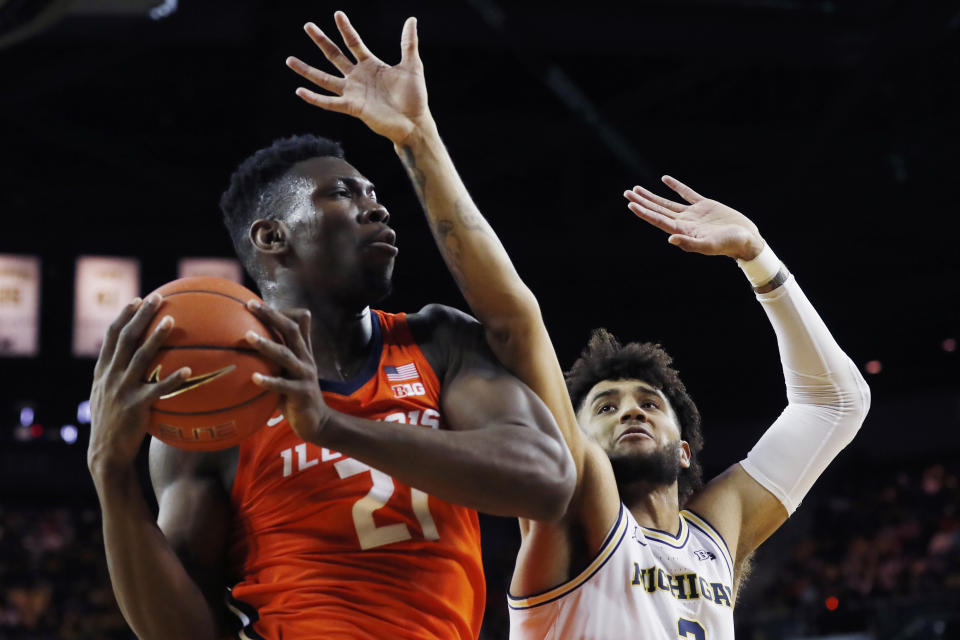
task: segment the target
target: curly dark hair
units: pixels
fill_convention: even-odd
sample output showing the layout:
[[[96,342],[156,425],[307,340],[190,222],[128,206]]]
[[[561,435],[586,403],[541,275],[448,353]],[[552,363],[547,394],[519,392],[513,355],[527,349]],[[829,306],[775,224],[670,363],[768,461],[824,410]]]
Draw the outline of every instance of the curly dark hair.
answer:
[[[606,380],[638,379],[644,381],[662,392],[667,398],[678,420],[682,439],[689,444],[691,454],[690,467],[681,471],[678,481],[679,496],[681,505],[702,486],[702,469],[698,458],[704,444],[699,411],[672,365],[673,359],[659,344],[631,342],[624,346],[606,329],[600,328],[593,332],[587,346],[565,375],[568,391],[575,409],[579,411],[589,392],[597,383]]]
[[[230,178],[229,186],[222,195],[219,203],[225,225],[229,233],[238,257],[251,277],[258,281],[261,275],[255,261],[253,248],[248,236],[250,225],[259,218],[274,218],[280,214],[279,208],[284,195],[283,179],[292,167],[300,162],[317,157],[344,158],[344,151],[339,143],[324,137],[307,134],[278,139],[269,146],[258,150],[239,165]]]

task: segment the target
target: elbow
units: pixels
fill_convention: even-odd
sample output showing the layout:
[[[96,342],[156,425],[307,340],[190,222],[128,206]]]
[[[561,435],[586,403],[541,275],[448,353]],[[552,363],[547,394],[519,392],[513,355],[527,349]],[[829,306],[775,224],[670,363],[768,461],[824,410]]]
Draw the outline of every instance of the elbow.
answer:
[[[577,477],[575,465],[570,451],[563,443],[551,439],[541,449],[542,461],[537,465],[536,490],[529,493],[534,499],[528,504],[522,517],[540,521],[558,521],[566,514],[576,487]]]
[[[854,433],[858,430],[865,420],[871,406],[871,392],[868,384],[853,362],[848,359],[848,368],[851,373],[851,380],[842,386],[841,392],[844,399],[845,413],[852,424]]]
[[[871,403],[871,394],[869,386],[852,361],[849,361],[848,366],[851,375],[837,386],[835,392],[838,401],[831,407],[837,427],[837,435],[843,439],[844,446],[852,441],[859,431],[866,419]]]
[[[542,324],[542,317],[538,301],[530,289],[525,286],[520,286],[514,290],[503,292],[499,300],[499,307],[497,312],[480,318],[485,328],[488,340],[496,352],[498,347],[509,349],[511,345],[528,339]]]

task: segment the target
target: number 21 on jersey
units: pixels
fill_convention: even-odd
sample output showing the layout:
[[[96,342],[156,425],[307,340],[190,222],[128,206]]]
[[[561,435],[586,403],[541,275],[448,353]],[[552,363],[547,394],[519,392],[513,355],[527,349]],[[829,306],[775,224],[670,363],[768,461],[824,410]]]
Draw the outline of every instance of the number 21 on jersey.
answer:
[[[359,461],[351,458],[346,458],[335,463],[334,467],[341,479],[369,471],[374,484],[366,495],[355,502],[352,508],[352,516],[360,545],[363,550],[411,539],[412,535],[406,524],[402,522],[378,526],[374,523],[373,512],[385,505],[395,491],[394,481],[390,476]],[[420,490],[411,487],[411,500],[414,513],[419,523],[425,539],[430,540],[439,540],[439,535],[428,505],[428,494]]]
[[[372,480],[372,488],[352,505],[352,518],[360,545],[363,550],[412,539],[412,535],[406,524],[402,522],[377,526],[373,517],[373,512],[385,506],[395,492],[395,484],[390,476],[355,459],[343,458],[334,464],[334,468],[341,479],[369,472]],[[342,454],[323,448],[320,459],[308,459],[307,444],[301,443],[295,447],[283,450],[280,454],[283,462],[283,477],[288,477],[294,473],[294,451],[297,455],[296,472],[303,471],[322,462],[340,458]],[[439,540],[439,534],[428,504],[428,494],[411,486],[411,501],[413,510],[426,540]],[[439,427],[439,413],[431,408],[422,412],[418,410],[393,413],[385,417],[383,421],[413,424],[419,424],[435,429]]]

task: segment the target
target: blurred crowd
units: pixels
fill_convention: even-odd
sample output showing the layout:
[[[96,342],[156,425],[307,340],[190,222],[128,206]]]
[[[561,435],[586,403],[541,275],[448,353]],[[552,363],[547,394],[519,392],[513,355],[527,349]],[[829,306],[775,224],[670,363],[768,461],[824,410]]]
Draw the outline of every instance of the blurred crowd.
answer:
[[[0,640],[30,640],[128,639],[132,637],[119,612],[109,582],[103,548],[99,512],[95,505],[46,507],[31,505],[4,505],[0,506]]]
[[[785,636],[813,636],[829,633],[867,631],[875,638],[909,637],[907,627],[931,627],[921,637],[960,637],[955,614],[960,614],[960,463],[920,464],[893,472],[881,465],[843,474],[843,482],[821,487],[815,507],[811,526],[792,544],[785,562],[779,563],[772,583],[764,587],[763,608],[755,618],[779,618],[793,623],[779,628]],[[760,562],[777,562],[765,555]]]
[[[960,463],[918,465],[892,473],[881,467],[845,474],[843,484],[818,493],[823,497],[804,507],[813,509],[812,524],[790,545],[785,557],[761,556],[759,562],[777,564],[769,583],[763,585],[762,606],[738,608],[738,636],[748,638],[806,636],[844,631],[872,631],[873,638],[892,637],[882,628],[883,612],[924,611],[924,607],[955,609],[960,600]],[[0,640],[95,639],[132,638],[118,610],[108,581],[97,505],[44,506],[0,504]],[[514,561],[512,523],[490,521],[485,528],[485,545],[490,583],[489,613],[483,638],[506,637],[504,590]],[[772,635],[761,629],[777,629]]]
[[[879,469],[856,478],[819,509],[816,530],[795,547],[783,586],[786,597],[799,604],[833,596],[839,599],[856,601],[876,597],[940,592],[945,589],[960,589],[960,490],[957,470],[935,463],[916,472],[899,471],[892,481],[884,482]]]

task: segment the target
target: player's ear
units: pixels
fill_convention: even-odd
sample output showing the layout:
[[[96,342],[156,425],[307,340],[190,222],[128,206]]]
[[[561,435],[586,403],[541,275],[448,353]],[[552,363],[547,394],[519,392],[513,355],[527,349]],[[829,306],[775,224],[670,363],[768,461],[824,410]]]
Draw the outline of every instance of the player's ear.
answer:
[[[680,461],[681,467],[685,469],[690,467],[691,463],[691,458],[692,456],[689,444],[685,441],[681,440],[679,443],[680,451]]]
[[[251,226],[249,231],[251,243],[256,251],[276,255],[287,252],[289,235],[286,226],[280,220],[257,219]]]

